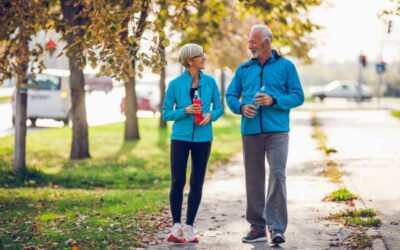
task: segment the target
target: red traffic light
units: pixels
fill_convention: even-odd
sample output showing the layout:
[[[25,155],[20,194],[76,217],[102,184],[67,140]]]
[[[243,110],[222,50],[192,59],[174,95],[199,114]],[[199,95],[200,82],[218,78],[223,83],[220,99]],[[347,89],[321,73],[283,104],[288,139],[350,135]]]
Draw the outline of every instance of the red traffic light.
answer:
[[[367,65],[366,56],[362,54],[360,56],[360,61],[363,67],[365,67]]]

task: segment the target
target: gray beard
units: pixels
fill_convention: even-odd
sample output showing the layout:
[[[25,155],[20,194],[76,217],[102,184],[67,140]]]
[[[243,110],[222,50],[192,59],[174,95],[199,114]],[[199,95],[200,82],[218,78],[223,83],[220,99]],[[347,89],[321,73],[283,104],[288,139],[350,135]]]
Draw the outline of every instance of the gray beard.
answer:
[[[252,58],[257,59],[259,57],[266,51],[265,46],[260,50],[256,51],[256,52],[255,54],[251,53],[251,50],[250,52],[252,56]]]

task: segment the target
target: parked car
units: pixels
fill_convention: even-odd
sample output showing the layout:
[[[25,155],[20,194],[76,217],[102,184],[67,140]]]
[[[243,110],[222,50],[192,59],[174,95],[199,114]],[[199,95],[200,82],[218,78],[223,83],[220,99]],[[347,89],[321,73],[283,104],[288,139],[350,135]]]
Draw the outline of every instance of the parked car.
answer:
[[[36,74],[34,79],[29,79],[30,86],[27,92],[27,117],[31,122],[32,126],[36,126],[36,120],[41,118],[62,121],[67,124],[70,118],[71,102],[69,83],[70,70],[52,69],[45,69],[41,74]],[[16,105],[15,106],[16,91],[14,90],[12,101],[12,122],[15,123]],[[38,84],[34,84],[35,81]]]
[[[136,89],[137,104],[138,110],[149,111],[153,111],[151,112],[155,113],[160,110],[159,109],[160,93],[158,87],[149,85],[149,86],[142,85],[138,85],[135,89]],[[126,113],[125,112],[125,97],[123,97],[121,101],[120,108],[122,114]]]
[[[340,98],[357,99],[359,95],[358,88],[358,84],[356,81],[346,80],[336,80],[324,86],[317,86],[309,88],[309,93],[315,98],[319,98],[322,102],[326,98]],[[365,85],[361,85],[361,96],[362,100],[369,99],[373,98],[373,93],[371,89]]]
[[[98,77],[92,74],[85,74],[85,90],[89,92],[90,93],[93,91],[104,91],[105,93],[109,93],[113,88],[113,81],[111,77],[104,76]]]

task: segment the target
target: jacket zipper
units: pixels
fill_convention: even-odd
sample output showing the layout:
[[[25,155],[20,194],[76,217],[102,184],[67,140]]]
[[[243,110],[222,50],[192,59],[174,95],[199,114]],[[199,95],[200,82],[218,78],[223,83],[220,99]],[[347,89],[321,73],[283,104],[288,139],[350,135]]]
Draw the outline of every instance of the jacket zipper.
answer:
[[[192,139],[192,143],[194,139],[195,127],[195,118],[193,121],[193,128]],[[198,90],[200,98],[201,100],[201,95],[200,86],[198,86]],[[193,99],[192,102],[193,104]]]
[[[266,66],[266,61],[261,67],[262,67],[260,74],[260,89],[262,88],[263,76],[263,71],[265,64]],[[258,106],[260,107],[260,125],[261,133],[264,133],[262,123],[262,106]]]

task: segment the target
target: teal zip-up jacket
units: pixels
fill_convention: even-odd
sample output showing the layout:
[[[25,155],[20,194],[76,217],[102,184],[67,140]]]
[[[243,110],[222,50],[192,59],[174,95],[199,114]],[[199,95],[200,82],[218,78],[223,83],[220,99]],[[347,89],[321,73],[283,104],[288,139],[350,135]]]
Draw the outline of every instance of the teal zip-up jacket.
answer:
[[[261,106],[257,109],[257,113],[254,117],[250,119],[242,115],[241,129],[241,133],[245,135],[251,135],[272,132],[289,132],[289,117],[290,109],[297,107],[303,104],[304,100],[304,95],[300,81],[295,67],[293,63],[277,54],[276,50],[273,50],[270,58],[263,65],[256,59],[252,59],[242,64],[238,67],[234,77],[227,90],[226,95],[227,104],[234,114],[242,114],[240,109],[243,104],[252,104],[256,93],[260,90],[261,86],[265,87],[264,93],[268,94],[274,98],[274,104],[271,106]]]
[[[190,95],[190,91],[193,79],[193,78],[185,69],[185,72],[170,82],[165,97],[162,112],[162,116],[165,121],[174,121],[172,128],[171,140],[179,140],[195,142],[204,142],[213,140],[212,127],[212,122],[216,121],[224,112],[221,103],[220,94],[215,80],[211,77],[199,71],[200,79],[198,86],[198,93],[202,102],[202,114],[211,113],[211,119],[209,123],[205,125],[194,125],[194,114],[186,114],[185,108],[193,104]],[[212,109],[211,108],[211,103],[213,104]]]

